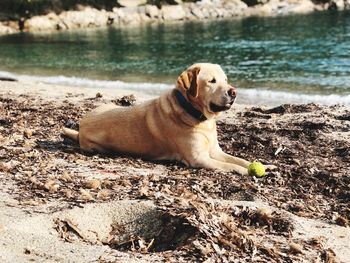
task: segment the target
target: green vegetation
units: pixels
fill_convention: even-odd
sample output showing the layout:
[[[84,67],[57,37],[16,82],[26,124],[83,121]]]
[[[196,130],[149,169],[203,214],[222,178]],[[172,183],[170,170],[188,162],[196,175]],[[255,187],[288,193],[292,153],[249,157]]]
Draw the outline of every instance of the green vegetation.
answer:
[[[64,10],[70,10],[75,9],[78,5],[82,5],[91,6],[100,9],[105,8],[103,9],[111,10],[114,6],[119,6],[117,0],[0,0],[0,20],[18,20],[22,18],[27,18],[36,15],[46,14],[52,11],[58,13]]]
[[[0,21],[9,20],[19,20],[28,18],[37,15],[42,15],[51,12],[59,13],[65,10],[72,10],[76,9],[79,5],[84,6],[90,6],[98,9],[102,9],[111,10],[115,7],[120,7],[117,0],[0,0]],[[147,0],[147,3],[158,6],[159,7],[164,4],[177,4],[175,0]],[[183,0],[183,2],[194,2],[198,0]]]

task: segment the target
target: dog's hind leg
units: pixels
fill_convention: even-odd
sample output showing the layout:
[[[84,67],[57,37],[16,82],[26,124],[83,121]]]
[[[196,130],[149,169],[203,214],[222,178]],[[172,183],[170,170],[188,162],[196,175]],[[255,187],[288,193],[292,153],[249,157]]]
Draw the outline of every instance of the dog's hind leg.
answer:
[[[62,134],[67,137],[75,141],[79,141],[79,132],[75,130],[64,127],[62,129]]]

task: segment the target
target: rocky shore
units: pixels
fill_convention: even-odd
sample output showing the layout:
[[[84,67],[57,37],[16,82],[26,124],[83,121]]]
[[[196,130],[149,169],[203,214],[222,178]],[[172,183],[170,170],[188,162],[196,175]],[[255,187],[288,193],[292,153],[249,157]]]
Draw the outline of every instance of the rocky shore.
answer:
[[[266,0],[249,2],[238,0],[203,0],[198,2],[186,3],[181,3],[174,5],[164,5],[159,8],[155,5],[143,4],[139,2],[123,1],[124,7],[115,7],[112,11],[100,10],[90,7],[79,6],[78,10],[70,11],[65,11],[58,14],[52,12],[46,15],[38,16],[34,16],[28,19],[22,19],[19,21],[6,21],[0,22],[0,34],[9,34],[22,31],[31,32],[52,31],[85,28],[94,28],[110,26],[132,26],[149,23],[162,23],[167,22],[232,18],[252,16],[272,16],[292,14],[301,14],[334,9],[339,10],[350,9],[350,0],[332,0],[328,2],[316,3],[310,0]]]

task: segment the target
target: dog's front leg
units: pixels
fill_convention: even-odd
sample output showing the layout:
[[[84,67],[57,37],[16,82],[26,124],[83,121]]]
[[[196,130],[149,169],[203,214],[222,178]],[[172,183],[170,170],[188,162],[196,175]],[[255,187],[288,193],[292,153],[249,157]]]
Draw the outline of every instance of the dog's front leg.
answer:
[[[232,156],[222,151],[222,150],[218,144],[211,150],[210,155],[213,159],[224,162],[229,163],[235,164],[241,166],[247,169],[250,163],[250,162],[245,160],[241,158]]]
[[[232,156],[222,151],[222,150],[218,144],[217,144],[211,152],[210,155],[212,158],[221,161],[231,163],[239,165],[247,169],[250,163],[250,162],[245,160],[241,158]],[[273,165],[264,165],[266,170],[273,170],[277,168],[277,166]]]
[[[247,175],[248,173],[247,168],[244,167],[236,164],[222,161],[214,159],[209,156],[209,154],[202,154],[194,158],[189,162],[188,162],[192,167],[199,168],[205,168],[215,170],[230,171],[234,171],[242,175]]]

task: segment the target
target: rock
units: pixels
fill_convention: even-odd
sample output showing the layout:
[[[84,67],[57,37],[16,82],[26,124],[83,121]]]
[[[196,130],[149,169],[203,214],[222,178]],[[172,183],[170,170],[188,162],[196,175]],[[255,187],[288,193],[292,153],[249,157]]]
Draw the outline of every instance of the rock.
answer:
[[[121,23],[121,21],[124,17],[125,15],[123,11],[118,8],[113,8],[113,12],[109,15],[110,19],[113,19],[113,24]]]
[[[141,22],[148,22],[152,20],[150,17],[143,13],[141,13],[139,14]]]
[[[332,0],[330,4],[330,7],[332,7],[337,10],[344,10],[346,6],[346,5],[345,1],[347,0]]]
[[[250,7],[245,13],[248,16],[260,16],[271,15],[272,13],[271,5],[266,4],[264,5],[258,5]]]
[[[145,8],[145,14],[151,18],[152,19],[158,18],[159,16],[159,11],[158,7],[157,7],[153,5],[146,5]]]
[[[117,24],[119,21],[119,16],[117,12],[109,12],[108,15],[108,20],[110,24]]]
[[[202,0],[195,3],[200,6],[213,6],[217,4],[218,3],[215,3],[211,0]]]
[[[6,34],[10,34],[18,32],[15,29],[9,26],[3,25],[1,22],[0,24],[0,35]]]
[[[64,24],[67,29],[77,28],[100,27],[105,26],[108,24],[109,18],[109,13],[108,13],[104,10],[99,11],[99,10],[92,8],[88,7],[81,11],[67,11],[60,14],[59,17],[61,19],[63,26]]]
[[[186,14],[182,6],[180,5],[171,5],[167,6],[162,6],[161,10],[162,16],[164,20],[184,20],[186,16]]]
[[[186,14],[185,18],[183,19],[187,20],[191,20],[195,19],[194,15],[191,13],[192,7],[195,4],[191,3],[185,3],[182,5],[184,10]]]
[[[108,12],[108,19],[107,23],[108,25],[117,24],[119,23],[119,17],[117,13],[113,12]]]
[[[316,10],[315,5],[311,0],[294,0],[284,1],[282,2],[278,0],[272,0],[263,5],[257,5],[248,9],[246,13],[248,14],[246,15],[268,16],[280,15],[295,14],[304,14],[309,13],[315,10]]]
[[[308,13],[316,10],[337,9],[341,10],[350,8],[350,0],[330,0],[331,2],[321,5],[316,5],[310,0],[256,0],[256,5],[249,7],[243,0],[204,0],[193,3],[182,3],[181,0],[170,0],[166,3],[181,3],[177,5],[163,5],[161,9],[154,5],[146,4],[146,0],[122,0],[118,2],[125,7],[119,8],[113,8],[113,12],[108,12],[104,10],[99,10],[89,7],[79,6],[78,11],[66,11],[58,15],[51,13],[47,15],[33,17],[27,20],[22,20],[22,23],[14,22],[0,23],[0,34],[5,34],[14,33],[19,31],[19,26],[23,25],[24,31],[47,31],[54,30],[96,27],[101,27],[113,24],[130,25],[134,25],[157,20],[186,20],[214,18],[227,18],[237,16],[269,16],[291,14]]]
[[[219,17],[219,15],[216,9],[214,8],[213,8],[209,10],[209,14],[210,18],[215,18]]]
[[[196,18],[200,19],[204,19],[204,15],[200,7],[196,6],[194,6],[191,11],[191,12]]]
[[[350,9],[350,0],[344,0],[345,9],[347,10]]]
[[[124,25],[128,25],[139,24],[142,22],[140,15],[137,13],[132,13],[134,14],[130,14],[124,17],[121,21]]]
[[[139,8],[137,7],[121,7],[123,8],[118,8],[118,11],[120,11],[124,13],[125,14],[130,14],[139,13]]]
[[[210,16],[209,10],[213,9],[211,8],[213,7],[202,6],[201,9],[203,19],[211,17]]]
[[[118,0],[118,2],[121,6],[126,7],[136,7],[141,5],[145,5],[147,2],[147,0]]]
[[[247,14],[249,15],[258,16],[270,16],[287,14],[290,10],[291,5],[286,2],[281,2],[278,0],[272,0],[262,5],[258,5],[251,7],[247,10]]]
[[[49,31],[56,30],[60,21],[59,17],[55,14],[54,13],[50,13],[50,14],[43,16],[35,16],[29,19],[24,22],[24,30],[27,31],[35,32],[40,31]]]
[[[294,13],[295,14],[304,14],[312,12],[316,9],[315,6],[315,5],[312,1],[308,0],[304,0],[302,1],[298,1],[298,2],[287,7],[286,8],[286,14]]]
[[[136,7],[122,7],[124,8],[113,9],[113,11],[117,13],[119,16],[119,20],[121,24],[127,25],[140,24],[142,20],[141,21],[141,17],[139,13],[139,9]]]
[[[57,25],[57,30],[65,30],[69,29],[68,25],[63,21],[60,20]]]
[[[224,12],[222,8],[216,8],[216,10],[215,10],[217,14],[217,17],[224,17]]]
[[[12,29],[16,31],[14,32],[18,32],[20,29],[19,21],[4,21],[2,24],[3,25]],[[1,21],[0,23],[1,24]]]
[[[240,0],[226,0],[223,5],[225,9],[226,10],[232,15],[242,15],[244,11],[245,12],[248,7],[248,5],[242,1]]]

